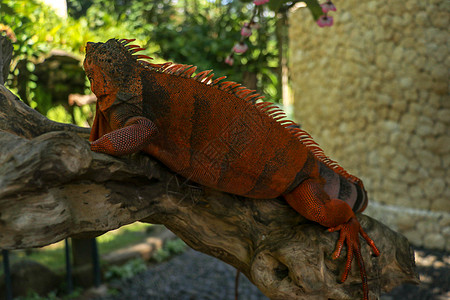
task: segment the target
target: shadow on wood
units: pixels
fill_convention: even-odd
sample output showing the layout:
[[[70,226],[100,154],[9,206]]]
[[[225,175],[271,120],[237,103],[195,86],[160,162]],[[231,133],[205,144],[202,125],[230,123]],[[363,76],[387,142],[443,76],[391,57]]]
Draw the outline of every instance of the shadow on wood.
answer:
[[[92,152],[86,139],[90,129],[52,122],[26,106],[4,87],[0,85],[0,249],[13,249],[43,246],[68,237],[92,237],[136,221],[163,224],[195,249],[221,259],[239,269],[271,299],[356,299],[361,297],[361,282],[356,263],[344,285],[337,282],[345,261],[345,254],[338,260],[330,259],[339,233],[329,233],[321,226],[308,221],[294,211],[281,199],[255,200],[224,193],[187,182],[150,157],[140,154],[119,158]],[[403,283],[417,282],[413,254],[406,238],[373,219],[363,215],[358,215],[360,223],[382,252],[379,258],[372,257],[368,246],[363,242],[362,254],[365,260],[372,298]]]

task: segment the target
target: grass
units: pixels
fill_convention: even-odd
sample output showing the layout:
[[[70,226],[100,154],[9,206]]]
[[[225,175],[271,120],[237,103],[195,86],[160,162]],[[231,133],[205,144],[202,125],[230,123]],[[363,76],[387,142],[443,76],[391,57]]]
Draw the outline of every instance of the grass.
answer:
[[[136,222],[131,224],[120,227],[120,228],[106,233],[101,236],[97,237],[97,243],[100,255],[106,254],[118,249],[144,240],[148,235],[148,230],[151,226],[151,224]],[[33,260],[44,265],[56,273],[60,273],[65,272],[65,262],[64,241],[61,241],[44,247],[24,250],[18,250],[10,251],[10,265],[18,261],[25,259]],[[0,268],[0,275],[3,274],[3,268]],[[3,263],[3,257],[0,257],[0,262]]]
[[[137,222],[121,227],[120,228],[109,232],[101,236],[97,237],[97,241],[100,255],[112,252],[113,251],[135,243],[144,240],[148,235],[147,231],[152,225],[146,223]]]

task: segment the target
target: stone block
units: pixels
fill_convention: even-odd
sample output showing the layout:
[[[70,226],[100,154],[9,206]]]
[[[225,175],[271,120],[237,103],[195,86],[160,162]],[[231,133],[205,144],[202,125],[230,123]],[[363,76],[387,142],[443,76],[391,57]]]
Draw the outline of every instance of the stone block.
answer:
[[[449,124],[450,122],[450,109],[441,109],[437,111],[435,116],[438,121],[443,122]]]
[[[439,211],[450,212],[450,200],[449,198],[439,197],[441,198],[434,199],[432,200],[431,205],[431,210],[434,211]]]
[[[414,87],[422,91],[427,91],[431,89],[433,82],[433,81],[430,75],[426,73],[418,73],[414,74]],[[424,66],[421,66],[421,68],[425,68],[425,64]],[[426,61],[425,59],[425,63],[428,63],[427,59]]]
[[[396,62],[401,62],[403,58],[404,50],[405,49],[401,46],[397,46],[393,51],[391,54],[391,59]]]
[[[377,11],[377,5],[378,7],[377,3],[379,2],[375,1],[369,1],[371,2],[367,2],[366,6],[366,10],[367,12],[376,13]]]
[[[425,195],[423,190],[417,185],[413,185],[409,187],[408,192],[409,196],[410,196],[413,202],[413,204],[412,206],[417,208],[418,207],[420,203],[425,202],[424,197]],[[410,176],[405,176],[405,178],[408,177],[410,182],[411,180]],[[412,172],[408,172],[408,174],[413,174]],[[417,182],[419,180],[417,179],[413,181]]]
[[[396,149],[393,147],[389,145],[386,145],[381,148],[380,154],[383,158],[388,159],[392,158],[395,154],[396,153]]]
[[[416,224],[416,220],[409,215],[407,214],[399,214],[396,219],[396,221],[397,229],[401,232],[406,232],[414,229]]]
[[[448,51],[448,46],[444,45],[443,48],[444,51],[442,52],[444,57],[445,58],[444,63],[446,66],[450,66],[450,55],[446,55],[446,54]],[[439,49],[438,52],[439,50],[439,54],[441,53]],[[441,56],[440,54],[439,56]]]
[[[434,131],[432,126],[424,124],[420,124],[416,129],[416,133],[420,136],[422,137],[426,137],[430,135],[434,134]]]
[[[448,68],[447,66],[440,64],[433,66],[431,70],[431,74],[434,79],[441,79],[448,80],[448,74],[449,76]]]
[[[445,226],[445,227],[441,229],[441,232],[444,238],[444,239],[448,240],[446,239],[450,239],[450,225],[449,225]]]
[[[416,128],[418,120],[418,116],[414,114],[408,113],[403,115],[400,121],[400,125],[402,129],[403,130],[409,133],[412,133]]]
[[[420,191],[420,187],[416,186],[417,182],[419,181],[418,172],[415,170],[413,171],[409,168],[407,172],[404,173],[402,177],[402,181],[409,184],[410,186],[408,190],[408,194],[412,197],[417,197],[418,199],[419,191],[415,189],[419,189]]]
[[[395,101],[393,101],[392,106],[392,108],[401,113],[405,112],[407,109],[407,101],[403,101],[402,99],[398,99]]]
[[[401,172],[402,172],[406,169],[409,163],[409,160],[401,153],[397,153],[392,161],[392,165],[395,166],[393,167]]]
[[[426,116],[428,118],[433,119],[435,118],[436,110],[436,109],[430,106],[428,106],[424,104],[423,107],[423,116]],[[436,134],[436,132],[433,133]]]
[[[425,67],[427,63],[427,61],[426,56],[421,56],[423,55],[419,56],[412,62],[414,66],[415,65],[418,69],[419,67],[419,72],[421,69],[425,69]]]
[[[439,221],[439,226],[442,228],[446,228],[448,233],[450,234],[450,214],[446,213],[444,213],[442,217]]]
[[[443,95],[448,95],[449,91],[449,83],[443,80],[438,80],[440,81],[434,81],[432,82],[431,87],[432,91],[439,95],[445,96]]]
[[[423,246],[423,236],[416,230],[411,230],[403,232],[403,235],[408,239],[410,243],[418,247]]]
[[[425,236],[429,234],[438,232],[439,233],[440,231],[438,223],[433,219],[431,218],[426,219],[428,220],[419,221],[416,226],[417,230],[420,234]]]
[[[426,150],[420,150],[416,152],[416,156],[420,163],[422,167],[430,170],[431,169],[440,167],[441,163],[441,162],[440,158],[430,151]]]
[[[412,49],[414,48],[416,44],[416,40],[412,37],[408,37],[406,38],[401,41],[401,45],[406,49]]]
[[[430,98],[430,94],[427,90],[419,89],[419,97],[420,103],[424,103],[428,102],[430,104],[432,103],[429,101],[431,97]],[[429,105],[434,108],[436,108],[432,105]]]
[[[413,11],[414,12],[422,10],[420,7],[420,1],[412,0],[407,0],[409,1],[404,1],[405,8],[409,11]]]
[[[439,45],[444,44],[448,41],[448,28],[443,29],[445,30],[440,30],[435,28],[434,34],[432,35],[431,36],[434,43],[439,44]]]
[[[419,94],[418,96],[417,90],[414,85],[415,85],[415,82],[412,82],[411,86],[413,87],[411,88],[405,89],[403,92],[403,99],[411,103],[410,106],[411,111],[415,105],[416,106],[418,110],[420,108],[418,107],[423,108],[423,105],[420,105],[417,100],[419,99]]]
[[[427,248],[442,250],[444,250],[446,245],[446,241],[441,234],[437,233],[429,233],[424,236],[423,246]]]
[[[442,155],[450,153],[450,136],[444,135],[442,135],[434,140],[434,141],[430,146],[430,151],[431,149],[434,153]],[[436,125],[434,130],[434,134],[438,134],[440,132],[445,135],[445,132],[441,132],[446,129],[448,130],[448,128],[441,124],[441,123]]]

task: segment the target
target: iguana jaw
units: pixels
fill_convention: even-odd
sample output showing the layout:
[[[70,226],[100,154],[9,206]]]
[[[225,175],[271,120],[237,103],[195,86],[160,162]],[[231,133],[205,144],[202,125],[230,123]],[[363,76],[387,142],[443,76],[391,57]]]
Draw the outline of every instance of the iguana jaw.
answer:
[[[112,130],[106,117],[105,118],[105,114],[99,107],[99,102],[97,102],[96,111],[95,117],[93,122],[89,139],[90,141],[94,141],[98,139],[104,135],[112,131]]]
[[[93,63],[91,60],[85,59],[83,65],[87,76],[90,81],[91,87],[91,91],[96,95],[98,107],[101,111],[105,111],[112,106],[115,100],[118,89],[113,83],[112,81],[103,70]]]

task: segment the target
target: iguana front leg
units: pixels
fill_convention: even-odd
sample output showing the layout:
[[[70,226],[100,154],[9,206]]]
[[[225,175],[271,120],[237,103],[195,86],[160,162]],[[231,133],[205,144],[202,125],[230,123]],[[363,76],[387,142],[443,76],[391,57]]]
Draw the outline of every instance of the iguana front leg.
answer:
[[[331,199],[325,192],[323,188],[323,182],[317,178],[313,178],[304,181],[289,194],[283,195],[291,207],[308,219],[317,222],[322,225],[329,228],[329,232],[340,231],[340,236],[333,254],[333,259],[337,259],[340,255],[345,241],[347,248],[347,259],[345,268],[341,278],[341,283],[346,280],[350,270],[353,257],[356,256],[360,271],[362,281],[364,300],[368,300],[368,295],[369,291],[364,263],[361,253],[361,247],[359,239],[359,233],[364,238],[372,249],[375,256],[381,254],[374,243],[363,230],[353,211],[347,203],[338,199]]]
[[[131,154],[140,150],[150,143],[151,138],[157,134],[157,126],[150,120],[143,117],[133,117],[126,122],[124,127],[113,131],[100,137],[100,138],[91,143],[91,151],[100,152],[118,156],[119,155]]]

